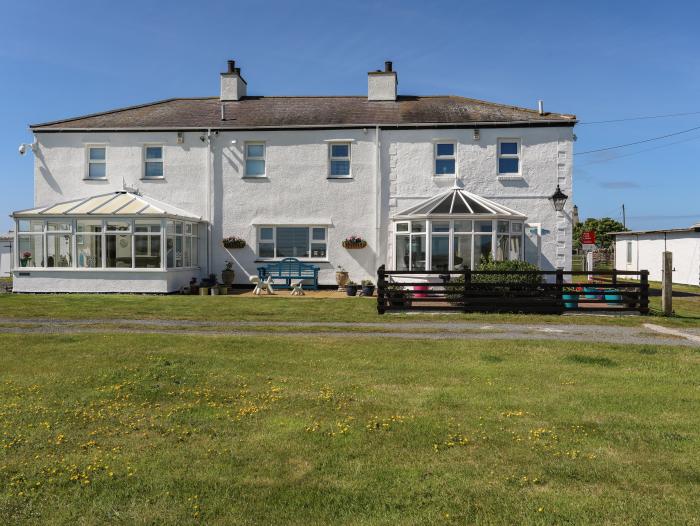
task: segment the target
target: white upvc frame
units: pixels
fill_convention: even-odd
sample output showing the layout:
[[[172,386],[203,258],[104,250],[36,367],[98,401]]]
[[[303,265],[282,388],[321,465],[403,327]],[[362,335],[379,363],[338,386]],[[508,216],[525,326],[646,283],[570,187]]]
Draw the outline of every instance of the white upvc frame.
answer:
[[[194,261],[195,252],[192,248],[191,238],[197,238],[196,249],[197,253],[199,249],[199,223],[192,221],[154,217],[89,217],[68,218],[57,216],[50,216],[42,219],[21,217],[15,219],[15,253],[14,270],[21,271],[44,271],[48,270],[89,272],[100,271],[144,271],[148,272],[157,271],[200,269],[198,253],[196,265],[167,268],[167,221],[180,222],[183,226],[183,242],[186,237],[191,246],[190,261]],[[19,238],[24,235],[42,236],[42,243],[43,257],[46,263],[48,256],[48,238],[49,234],[64,235],[68,234],[72,235],[71,246],[71,267],[30,266],[24,267],[20,266]],[[135,250],[135,235],[160,236],[161,249],[160,266],[156,268],[136,267]],[[108,267],[106,259],[107,254],[106,239],[107,235],[128,235],[131,239],[131,267]],[[100,237],[101,241],[100,254],[101,265],[97,267],[79,267],[78,262],[78,236],[89,237]],[[160,233],[135,232],[136,221],[147,221],[153,224],[160,223]],[[79,232],[77,228],[79,221],[90,221],[99,222],[101,226],[101,231],[97,233]],[[19,222],[23,220],[42,222],[42,231],[19,232]],[[106,226],[109,221],[129,223],[129,231],[107,231]],[[71,225],[71,231],[48,231],[47,222],[63,222]],[[186,234],[185,224],[192,224],[191,234]]]
[[[327,141],[328,155],[328,162],[327,177],[330,179],[349,179],[353,178],[352,169],[352,141],[344,140],[333,140],[331,141]],[[343,175],[332,175],[332,161],[348,161],[348,173]],[[333,155],[333,147],[338,145],[345,145],[348,149],[348,153],[347,157],[338,157]]]
[[[265,141],[246,141],[244,144],[244,157],[243,178],[267,178],[267,163],[266,159],[267,151],[267,146]],[[259,161],[263,161],[264,170],[262,174],[254,175],[256,174],[248,174],[248,160]],[[249,156],[248,151],[249,146],[263,146],[263,156]]]
[[[519,179],[522,178],[522,142],[521,138],[513,137],[503,137],[497,139],[496,164],[496,172],[498,177],[502,179],[513,178]],[[518,163],[518,172],[500,172],[500,159],[517,159]],[[501,154],[501,143],[516,143],[517,147],[517,154]]]
[[[457,142],[453,140],[448,140],[438,139],[433,141],[433,162],[432,164],[433,176],[438,177],[456,177],[458,173],[457,148]],[[454,173],[437,173],[437,160],[454,160]],[[438,147],[441,145],[452,145],[453,149],[452,155],[438,155]]]
[[[85,165],[84,180],[100,181],[104,181],[108,179],[107,163],[108,155],[107,151],[108,149],[106,143],[89,143],[84,145],[85,147]],[[100,164],[104,165],[105,176],[101,177],[90,177],[90,168],[91,164]],[[103,160],[91,160],[90,155],[90,151],[93,149],[104,149],[105,155]]]
[[[262,224],[256,226],[256,255],[258,260],[271,261],[280,260],[287,256],[277,256],[277,228],[307,228],[309,237],[308,248],[309,257],[297,257],[301,261],[328,261],[329,248],[328,237],[329,239],[328,225],[302,225],[294,224],[290,225],[286,224]],[[259,255],[259,243],[273,243],[273,257],[268,257]],[[316,257],[312,256],[312,244],[326,244],[326,257]],[[272,239],[261,239],[261,228],[272,228]],[[313,229],[323,229],[324,233],[324,240],[313,240]]]
[[[165,147],[163,143],[144,143],[142,149],[142,169],[141,180],[160,180],[165,179],[166,174],[165,167]],[[160,162],[162,167],[162,176],[147,176],[146,164],[152,161],[153,163]],[[150,160],[147,157],[147,148],[160,148],[161,152],[160,159]]]
[[[440,237],[449,236],[448,261],[448,270],[455,270],[454,261],[454,236],[459,235],[469,235],[471,244],[470,255],[470,269],[475,269],[477,263],[475,260],[476,236],[491,236],[492,256],[496,251],[498,236],[503,235],[520,238],[520,259],[524,261],[524,246],[525,226],[523,220],[515,220],[503,217],[489,218],[470,217],[458,218],[440,218],[436,217],[429,219],[394,220],[394,240],[393,269],[397,270],[397,236],[409,236],[409,258],[408,269],[411,270],[413,265],[412,254],[410,247],[414,236],[425,236],[426,271],[430,271],[432,267],[432,239],[433,235]],[[492,227],[490,232],[478,232],[475,228],[475,221],[492,221]],[[455,230],[454,225],[455,221],[472,221],[471,231]],[[434,222],[442,223],[449,222],[449,231],[432,233],[432,226]],[[509,225],[508,232],[497,233],[498,221],[508,221]],[[411,222],[423,222],[426,229],[422,232],[413,232]],[[408,231],[398,231],[398,224],[408,224]],[[515,231],[513,224],[521,224],[520,232]]]

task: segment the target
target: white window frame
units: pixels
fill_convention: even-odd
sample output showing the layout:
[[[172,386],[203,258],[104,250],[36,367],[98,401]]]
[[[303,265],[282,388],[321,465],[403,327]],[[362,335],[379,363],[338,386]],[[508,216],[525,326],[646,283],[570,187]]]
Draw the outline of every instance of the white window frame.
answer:
[[[626,264],[628,265],[632,265],[633,263],[633,243],[631,240],[627,240],[629,241],[626,241]]]
[[[434,140],[433,151],[434,156],[433,163],[433,176],[438,177],[455,177],[458,173],[457,150],[457,145],[456,141],[448,140]],[[437,174],[437,160],[454,160],[454,164],[455,168],[453,173],[447,173]],[[453,145],[453,155],[438,155],[438,145]]]
[[[307,228],[309,237],[308,252],[310,257],[297,257],[301,261],[328,261],[329,247],[329,229],[327,225],[309,225],[305,224],[301,225],[275,224],[266,224],[262,225],[256,225],[256,260],[261,261],[277,261],[285,258],[277,255],[277,228]],[[263,257],[258,255],[260,243],[273,243],[273,257]],[[312,252],[312,244],[326,244],[326,257],[315,257],[311,256]],[[319,228],[324,230],[324,240],[313,240],[313,229]],[[261,228],[272,228],[272,239],[267,239],[263,240],[261,237]]]
[[[166,172],[165,171],[165,146],[161,143],[144,143],[142,150],[142,180],[158,180],[165,179]],[[147,176],[146,165],[147,162],[160,162],[162,166],[162,171],[163,175],[159,176]],[[147,160],[147,148],[161,148],[161,155],[160,160]]]
[[[267,148],[265,141],[246,141],[244,144],[244,162],[243,177],[248,178],[267,178],[267,164],[266,160]],[[248,164],[247,165],[248,160],[263,161],[264,165],[264,170],[262,174],[258,175],[252,175],[248,174],[247,168]],[[258,145],[263,147],[263,157],[255,156],[248,156],[248,147],[252,145]]]
[[[93,143],[85,145],[85,171],[84,178],[85,180],[100,181],[104,181],[108,179],[107,164],[107,145],[102,143]],[[90,168],[91,164],[103,164],[105,169],[105,173],[104,177],[90,177]],[[91,149],[97,149],[100,148],[104,149],[105,153],[105,160],[90,160],[90,153]]]
[[[343,141],[339,140],[337,141],[332,141],[328,142],[328,173],[327,177],[330,179],[349,179],[353,178],[352,169],[352,141]],[[348,174],[344,175],[332,175],[332,162],[337,160],[338,161],[348,161]],[[348,148],[348,157],[335,157],[332,153],[333,147],[338,145],[346,145]]]
[[[436,218],[429,219],[395,220],[394,225],[393,269],[397,270],[397,236],[408,236],[410,248],[414,236],[425,236],[426,272],[432,271],[432,236],[449,236],[448,263],[448,270],[455,271],[454,260],[454,239],[456,235],[469,235],[471,246],[471,261],[469,266],[473,271],[479,262],[475,260],[476,236],[487,236],[491,238],[492,252],[492,258],[495,253],[499,235],[509,237],[520,237],[520,258],[524,261],[525,224],[523,220],[515,220],[503,217],[489,218],[470,217],[458,218]],[[492,228],[490,232],[480,232],[476,230],[476,221],[492,221]],[[433,232],[432,227],[433,222],[449,222],[449,230],[442,232]],[[471,231],[455,230],[455,221],[471,221]],[[505,232],[497,233],[498,221],[505,221],[509,223],[509,229]],[[425,228],[422,232],[413,232],[412,222],[424,222]],[[409,248],[409,269],[413,269],[412,252]],[[398,224],[408,225],[408,231],[398,231]],[[515,231],[513,223],[520,223],[520,232]]]
[[[496,163],[496,170],[498,177],[502,179],[513,178],[522,178],[522,142],[520,138],[509,138],[505,137],[503,138],[498,138],[497,142]],[[518,172],[500,172],[500,159],[518,159]],[[501,154],[501,143],[512,143],[514,142],[517,146],[517,154]]]

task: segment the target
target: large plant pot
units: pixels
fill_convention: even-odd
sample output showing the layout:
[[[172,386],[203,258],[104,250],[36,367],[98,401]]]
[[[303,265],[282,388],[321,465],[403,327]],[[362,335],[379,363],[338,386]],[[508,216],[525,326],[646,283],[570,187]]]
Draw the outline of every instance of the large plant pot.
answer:
[[[30,259],[21,259],[20,262],[21,267],[27,267],[29,263]]]
[[[336,282],[338,285],[338,291],[345,291],[345,287],[347,284],[349,280],[349,273],[345,271],[343,272],[337,271],[336,274]]]
[[[347,296],[356,296],[358,288],[357,285],[346,285],[345,289]]]
[[[225,270],[223,271],[222,272],[222,280],[224,285],[229,286],[233,284],[235,277],[235,271],[231,270]]]
[[[373,285],[369,286],[363,286],[362,289],[362,295],[365,296],[373,296],[375,287],[376,286]]]
[[[199,289],[199,295],[206,296],[208,296],[210,291],[209,287],[204,286],[200,286]]]
[[[227,295],[228,293],[228,286],[224,284],[225,285],[218,285],[217,287],[219,296],[220,295]]]
[[[564,294],[563,293],[562,298],[564,301],[564,307],[567,309],[576,309],[578,306],[578,295],[574,294]]]

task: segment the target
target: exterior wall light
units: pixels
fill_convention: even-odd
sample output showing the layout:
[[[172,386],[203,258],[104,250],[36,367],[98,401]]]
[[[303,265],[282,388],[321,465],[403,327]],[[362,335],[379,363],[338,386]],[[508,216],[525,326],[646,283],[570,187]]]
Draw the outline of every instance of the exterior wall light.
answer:
[[[550,198],[552,200],[555,210],[558,212],[564,211],[563,210],[566,202],[568,198],[568,196],[562,192],[558,184],[554,193]]]

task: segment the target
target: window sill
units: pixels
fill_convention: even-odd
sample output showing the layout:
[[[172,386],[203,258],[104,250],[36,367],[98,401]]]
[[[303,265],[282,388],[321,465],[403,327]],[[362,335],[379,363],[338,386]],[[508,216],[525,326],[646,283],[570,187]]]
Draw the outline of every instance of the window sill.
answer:
[[[86,181],[105,182],[109,181],[108,180],[105,176],[104,178],[91,177],[84,177],[83,180]]]
[[[327,176],[327,179],[330,180],[334,180],[338,179],[343,180],[353,179],[353,176],[351,175],[347,175],[349,176]]]
[[[165,176],[157,176],[159,177],[154,176],[152,177],[141,177],[140,180],[142,181],[161,180],[165,180]]]
[[[451,178],[455,178],[455,174],[433,174],[432,178],[444,179]]]
[[[520,174],[501,174],[497,176],[498,181],[499,180],[524,180],[524,176]]]
[[[243,178],[241,179],[268,179],[266,175],[255,176],[253,175],[245,175],[241,177]]]

